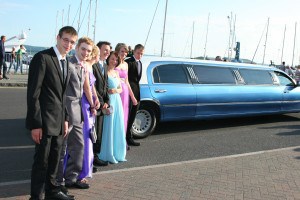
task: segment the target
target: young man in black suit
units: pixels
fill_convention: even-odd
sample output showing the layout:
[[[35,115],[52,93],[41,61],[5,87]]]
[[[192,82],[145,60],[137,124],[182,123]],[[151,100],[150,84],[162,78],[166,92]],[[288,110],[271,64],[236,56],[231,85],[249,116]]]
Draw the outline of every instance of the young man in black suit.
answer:
[[[53,47],[35,54],[30,64],[28,77],[27,100],[27,109],[26,126],[31,132],[31,136],[36,145],[35,150],[34,161],[32,166],[31,179],[31,199],[41,199],[45,189],[45,199],[55,199],[72,200],[74,197],[63,192],[56,181],[57,170],[59,162],[63,138],[67,135],[68,127],[68,114],[66,108],[66,104],[65,94],[69,79],[68,66],[68,62],[66,58],[67,53],[72,49],[77,39],[77,31],[72,27],[66,26],[61,28],[57,37],[57,44]]]
[[[131,146],[140,146],[140,143],[137,142],[133,140],[133,137],[131,132],[131,128],[134,122],[136,115],[138,108],[139,110],[140,100],[140,89],[139,82],[141,78],[142,74],[142,64],[140,60],[142,57],[144,53],[144,46],[140,44],[137,44],[134,49],[133,54],[130,58],[125,60],[128,64],[128,79],[132,90],[136,99],[137,99],[138,103],[137,105],[133,105],[132,101],[130,99],[129,114],[128,123],[126,135],[127,144]]]
[[[103,114],[101,111],[101,109],[106,109],[109,105],[108,87],[107,78],[107,73],[106,60],[109,55],[111,50],[110,43],[106,41],[100,41],[97,45],[100,51],[100,58],[98,63],[96,63],[92,66],[93,68],[93,73],[96,78],[95,86],[97,93],[98,98],[100,102],[100,108],[95,124],[96,125],[97,139],[96,143],[93,144],[94,160],[93,164],[94,166],[93,171],[96,172],[97,170],[96,166],[104,166],[108,165],[108,162],[103,161],[99,159],[98,154],[100,153],[102,136],[103,126]]]

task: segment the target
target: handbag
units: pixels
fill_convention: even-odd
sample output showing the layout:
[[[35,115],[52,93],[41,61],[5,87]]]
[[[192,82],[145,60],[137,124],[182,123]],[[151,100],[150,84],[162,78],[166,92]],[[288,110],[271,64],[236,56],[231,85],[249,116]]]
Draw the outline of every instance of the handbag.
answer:
[[[109,115],[113,113],[113,107],[111,104],[108,108],[104,109],[102,109],[102,113],[105,115]]]

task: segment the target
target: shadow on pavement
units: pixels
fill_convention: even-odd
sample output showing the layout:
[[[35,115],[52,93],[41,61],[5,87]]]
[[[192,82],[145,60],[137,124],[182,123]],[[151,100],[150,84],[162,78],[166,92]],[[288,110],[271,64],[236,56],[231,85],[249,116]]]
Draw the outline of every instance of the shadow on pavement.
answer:
[[[0,189],[0,198],[7,198],[16,199],[16,197],[21,196],[29,195],[28,196],[28,198],[22,198],[24,199],[28,199],[30,194],[30,183],[27,183],[23,184],[13,185],[5,186],[1,186]]]
[[[270,123],[294,121],[299,121],[299,118],[297,117],[292,116],[288,115],[272,115],[268,116],[245,117],[237,118],[222,119],[208,120],[198,120],[174,122],[163,122],[159,124],[156,130],[153,134],[153,135],[160,134],[166,134],[182,132],[189,131],[206,130],[210,129],[227,128],[241,126],[246,126],[258,124],[266,124]],[[297,126],[299,130],[300,128],[300,124],[299,127]]]

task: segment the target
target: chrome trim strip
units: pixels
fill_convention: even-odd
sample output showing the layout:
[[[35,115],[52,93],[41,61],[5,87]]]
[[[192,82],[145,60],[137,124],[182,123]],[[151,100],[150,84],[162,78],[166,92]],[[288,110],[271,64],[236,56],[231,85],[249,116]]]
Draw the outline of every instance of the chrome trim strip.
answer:
[[[265,101],[263,102],[234,102],[216,103],[206,103],[182,104],[172,104],[164,105],[162,106],[169,107],[176,107],[193,106],[198,106],[196,107],[205,106],[211,106],[232,105],[237,105],[250,104],[254,105],[259,104],[272,104],[289,103],[299,103],[300,101],[283,101],[285,102],[279,101]]]
[[[155,99],[148,98],[144,98],[140,100],[140,102],[145,101],[150,101],[156,103],[159,107],[160,105],[160,104],[159,100]]]

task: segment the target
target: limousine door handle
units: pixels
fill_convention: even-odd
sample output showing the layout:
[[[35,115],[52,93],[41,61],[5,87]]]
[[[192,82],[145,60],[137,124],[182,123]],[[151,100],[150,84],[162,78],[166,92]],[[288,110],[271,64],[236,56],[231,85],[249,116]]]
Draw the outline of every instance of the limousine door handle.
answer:
[[[164,89],[163,89],[157,89],[156,88],[155,93],[164,93],[168,91]]]

